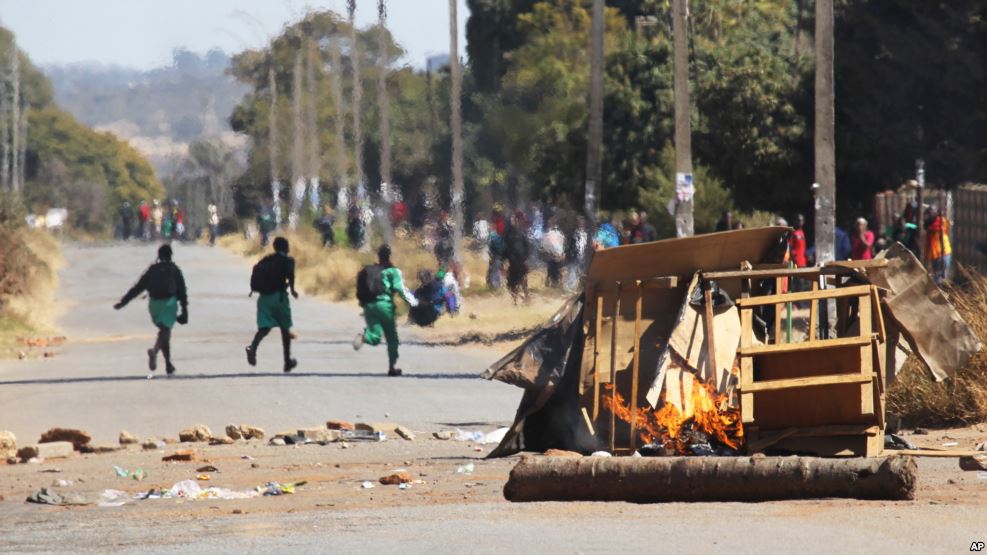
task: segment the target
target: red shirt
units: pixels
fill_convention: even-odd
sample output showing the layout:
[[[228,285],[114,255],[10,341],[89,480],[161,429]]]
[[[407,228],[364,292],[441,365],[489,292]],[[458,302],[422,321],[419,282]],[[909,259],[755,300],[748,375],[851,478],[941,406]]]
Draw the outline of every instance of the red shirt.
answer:
[[[800,229],[795,229],[789,239],[789,247],[792,259],[797,267],[801,268],[807,266],[806,252],[807,244],[804,231]]]
[[[851,258],[857,260],[868,260],[873,258],[872,250],[872,246],[874,243],[874,234],[871,230],[864,231],[864,238],[867,241],[862,240],[859,234],[854,234],[851,240]]]

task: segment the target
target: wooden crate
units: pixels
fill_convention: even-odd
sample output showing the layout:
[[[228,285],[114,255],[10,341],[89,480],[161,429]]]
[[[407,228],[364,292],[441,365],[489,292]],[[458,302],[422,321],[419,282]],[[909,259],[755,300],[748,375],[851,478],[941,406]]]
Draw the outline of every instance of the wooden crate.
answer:
[[[813,291],[742,298],[737,301],[741,316],[740,378],[741,408],[749,451],[758,452],[770,449],[829,456],[845,455],[862,456],[878,456],[883,445],[884,407],[883,375],[878,371],[884,346],[884,331],[876,289],[868,284]],[[854,306],[856,315],[851,318],[849,309],[841,311],[843,320],[838,327],[854,333],[830,339],[816,339],[813,327],[807,342],[784,343],[781,334],[774,333],[774,343],[754,344],[753,309],[767,305],[783,306],[788,303],[810,301],[813,322],[818,314],[818,302],[832,298],[842,307]]]

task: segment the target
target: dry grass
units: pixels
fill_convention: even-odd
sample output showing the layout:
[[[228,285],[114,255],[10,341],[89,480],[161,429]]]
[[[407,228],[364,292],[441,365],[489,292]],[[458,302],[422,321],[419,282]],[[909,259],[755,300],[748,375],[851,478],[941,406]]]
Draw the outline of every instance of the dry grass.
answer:
[[[490,292],[485,285],[487,262],[479,251],[467,250],[464,259],[464,267],[470,279],[470,286],[461,285],[465,300],[461,314],[454,318],[443,316],[431,328],[415,328],[427,341],[452,342],[464,337],[486,341],[500,334],[535,327],[545,322],[560,306],[564,297],[561,293],[541,288],[545,278],[544,272],[532,271],[529,277],[532,293],[531,301],[526,305],[514,307],[507,292]],[[296,283],[301,293],[338,301],[354,301],[356,275],[363,266],[376,261],[375,248],[362,252],[346,247],[322,248],[320,236],[314,229],[303,228],[297,231],[285,233],[291,245],[291,254],[296,260]],[[436,261],[430,249],[422,247],[414,237],[396,239],[392,244],[393,262],[401,269],[406,281],[406,286],[413,290],[418,286],[417,274],[420,269],[436,271]],[[239,255],[257,260],[271,248],[262,249],[257,240],[249,240],[238,234],[219,237],[218,244]]]
[[[906,425],[946,426],[951,425],[966,425],[987,420],[987,350],[983,350],[972,358],[965,367],[957,371],[954,377],[939,383],[934,382],[927,368],[913,355],[909,359],[888,391],[888,411],[901,417]],[[982,341],[987,345],[987,311],[987,277],[959,266],[957,273],[964,285],[947,285],[944,289],[952,303]]]
[[[0,357],[5,358],[18,354],[23,348],[22,338],[51,332],[54,316],[54,292],[57,285],[57,268],[61,261],[57,241],[47,232],[22,229],[10,230],[4,229],[0,234]]]

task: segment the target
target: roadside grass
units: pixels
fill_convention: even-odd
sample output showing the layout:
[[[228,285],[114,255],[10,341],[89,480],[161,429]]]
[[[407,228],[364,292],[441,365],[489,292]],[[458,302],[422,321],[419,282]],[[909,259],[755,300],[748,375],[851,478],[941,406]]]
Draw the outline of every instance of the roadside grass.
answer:
[[[0,359],[18,356],[22,353],[31,354],[32,349],[25,345],[25,340],[39,335],[52,333],[55,308],[54,294],[57,283],[57,268],[62,263],[57,240],[45,231],[22,229],[1,229],[0,234],[0,305]]]
[[[927,368],[912,354],[898,375],[897,381],[889,387],[887,399],[888,413],[899,415],[907,426],[942,426],[965,425],[987,421],[987,350],[980,350],[964,368],[958,370],[954,377],[941,382],[934,382]],[[958,283],[943,286],[951,302],[981,340],[987,346],[987,277],[960,265],[957,269]]]
[[[429,341],[450,342],[466,337],[488,341],[501,334],[533,328],[547,321],[563,302],[565,296],[562,292],[544,288],[545,272],[534,269],[529,275],[531,298],[529,303],[515,307],[506,291],[490,291],[485,283],[488,264],[480,250],[467,248],[464,257],[464,267],[470,282],[460,284],[465,303],[457,317],[442,316],[432,327],[414,329]],[[300,293],[324,298],[334,301],[355,303],[355,276],[363,266],[376,261],[376,247],[362,251],[343,246],[323,248],[319,234],[315,229],[301,228],[297,231],[282,233],[290,242],[291,255],[296,258],[296,284]],[[407,288],[414,290],[419,284],[417,277],[419,270],[437,271],[437,262],[430,249],[420,244],[416,236],[395,239],[391,244],[394,264],[402,270]],[[271,251],[271,247],[261,248],[257,239],[248,239],[242,234],[220,236],[216,243],[234,253],[254,260]],[[398,302],[399,315],[406,313],[404,303]]]

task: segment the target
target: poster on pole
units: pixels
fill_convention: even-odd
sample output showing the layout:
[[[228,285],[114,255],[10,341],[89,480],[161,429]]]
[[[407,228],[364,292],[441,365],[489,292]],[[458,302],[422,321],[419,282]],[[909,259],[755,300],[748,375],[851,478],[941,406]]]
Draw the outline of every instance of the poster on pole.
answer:
[[[692,200],[695,192],[692,173],[676,172],[676,197],[681,202],[688,202]]]

